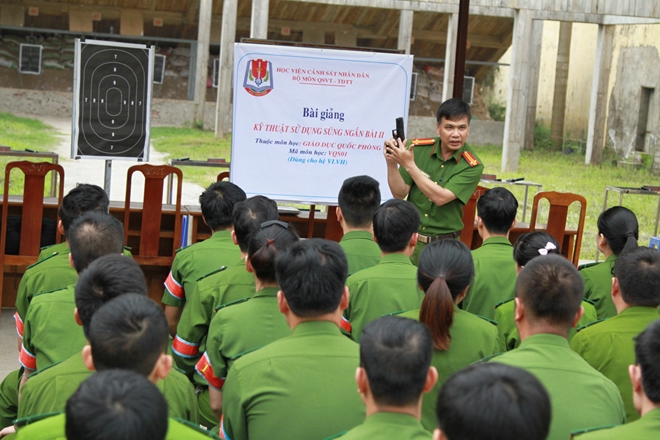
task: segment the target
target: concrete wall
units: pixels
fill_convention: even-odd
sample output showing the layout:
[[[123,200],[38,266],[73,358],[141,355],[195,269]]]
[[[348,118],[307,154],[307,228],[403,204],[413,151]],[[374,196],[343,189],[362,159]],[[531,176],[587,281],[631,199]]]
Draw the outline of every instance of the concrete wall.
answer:
[[[482,145],[491,144],[501,146],[503,142],[504,126],[504,122],[472,120],[470,126],[470,132],[467,142],[473,145]],[[435,129],[437,120],[433,117],[410,116],[408,121],[407,134],[408,138],[420,138],[437,136]]]

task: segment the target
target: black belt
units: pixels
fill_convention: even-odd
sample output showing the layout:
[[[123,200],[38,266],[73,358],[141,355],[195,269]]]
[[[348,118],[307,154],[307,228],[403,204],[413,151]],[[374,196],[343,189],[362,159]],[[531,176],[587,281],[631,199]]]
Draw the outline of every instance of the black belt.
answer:
[[[461,235],[461,231],[457,231],[452,233],[437,235],[430,236],[418,234],[418,241],[427,244],[429,244],[439,240],[448,239],[455,239]]]

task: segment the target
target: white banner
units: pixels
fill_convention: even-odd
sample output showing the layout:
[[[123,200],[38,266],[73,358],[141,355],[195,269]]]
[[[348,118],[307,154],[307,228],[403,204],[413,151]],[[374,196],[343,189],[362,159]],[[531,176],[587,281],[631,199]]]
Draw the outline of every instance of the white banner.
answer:
[[[386,165],[382,150],[383,141],[392,136],[396,117],[403,117],[407,126],[409,95],[413,57],[409,55],[236,43],[234,54],[234,100],[231,170],[231,180],[242,188],[248,196],[263,195],[276,200],[335,205],[343,179],[358,175],[369,175],[379,181],[383,201],[392,197],[387,184]]]

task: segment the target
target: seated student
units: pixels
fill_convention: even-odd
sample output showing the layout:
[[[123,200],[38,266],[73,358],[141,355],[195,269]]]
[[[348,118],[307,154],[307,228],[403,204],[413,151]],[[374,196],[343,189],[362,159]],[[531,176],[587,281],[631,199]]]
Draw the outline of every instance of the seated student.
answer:
[[[172,265],[171,270],[164,284],[165,290],[162,300],[170,329],[170,335],[175,336],[177,327],[186,298],[193,292],[198,278],[223,266],[231,266],[239,257],[239,250],[231,239],[232,221],[232,214],[235,204],[246,199],[246,193],[232,182],[213,182],[199,197],[204,222],[212,229],[212,236],[208,239],[178,250]]]
[[[246,263],[249,236],[266,221],[279,219],[277,204],[271,199],[261,196],[254,196],[235,205],[232,215],[233,223],[232,239],[240,248],[240,257],[231,266],[214,271],[198,279],[196,287],[189,297],[177,328],[177,334],[172,343],[172,351],[176,366],[186,374],[203,391],[198,394],[201,423],[208,427],[217,426],[218,421],[210,407],[208,385],[205,379],[195,373],[195,366],[206,349],[206,338],[216,308],[224,304],[252,296],[255,292],[255,282],[253,274],[246,270]]]
[[[422,415],[422,423],[427,430],[431,431],[436,427],[435,408],[438,393],[443,383],[456,371],[475,362],[498,353],[498,339],[496,326],[486,320],[458,308],[474,276],[474,268],[470,251],[462,242],[455,240],[440,240],[425,247],[420,257],[417,274],[417,281],[426,294],[421,308],[404,313],[400,316],[419,320],[428,326],[433,337],[434,350],[431,364],[437,369],[439,377],[437,383],[431,391],[423,396]]]
[[[423,325],[412,320],[393,316],[385,316],[369,323],[363,331],[360,347],[360,364],[355,377],[359,392],[366,407],[367,417],[363,424],[348,431],[341,439],[386,439],[390,438],[414,440],[432,439],[431,434],[420,424],[422,394],[432,389],[437,379],[438,373],[431,365],[433,342],[428,329]]]
[[[611,293],[612,283],[612,269],[618,256],[625,250],[636,247],[639,236],[639,231],[637,219],[634,213],[625,207],[615,206],[601,213],[597,221],[598,231],[597,242],[598,248],[605,258],[604,262],[586,266],[580,270],[585,286],[585,297],[594,302],[599,319],[605,319],[617,315],[617,310],[612,301]]]
[[[90,344],[84,348],[82,356],[88,369],[102,371],[117,369],[128,370],[147,378],[151,382],[155,384],[167,377],[172,366],[172,358],[165,353],[169,338],[167,321],[160,306],[144,295],[128,293],[113,299],[99,308],[92,319],[89,331]],[[40,421],[26,428],[21,427],[18,431],[18,438],[34,439],[39,437],[27,437],[31,433],[41,433],[48,432],[56,435],[65,431],[65,418],[61,416]],[[201,434],[197,436],[194,430],[177,426],[178,435],[171,438],[204,438]],[[170,425],[176,424],[171,420]]]
[[[579,354],[593,367],[602,373],[618,386],[626,409],[626,418],[629,423],[639,418],[632,400],[633,391],[627,374],[628,366],[634,362],[634,344],[633,339],[651,323],[659,318],[657,309],[660,304],[660,252],[656,249],[644,247],[635,247],[620,254],[616,261],[612,286],[612,300],[619,314],[606,320],[578,330],[577,334],[571,342],[571,348]]]
[[[660,430],[660,321],[655,320],[640,334],[635,339],[635,365],[630,365],[628,371],[632,385],[634,406],[642,418],[630,423],[610,429],[602,429],[573,437],[579,440],[646,440],[658,438]]]
[[[475,274],[474,279],[461,305],[463,309],[469,312],[493,320],[495,306],[499,303],[514,296],[514,288],[517,275],[514,262],[511,258],[513,247],[508,239],[510,231],[516,223],[515,218],[518,207],[518,203],[514,195],[505,188],[498,187],[486,191],[477,201],[477,230],[484,243],[481,247],[472,251]]]
[[[375,266],[380,260],[382,255],[380,249],[373,239],[373,227],[372,222],[374,214],[380,205],[381,197],[378,181],[368,176],[364,175],[349,178],[344,181],[338,196],[338,207],[336,211],[336,215],[344,234],[339,243],[347,257],[350,274],[369,267]]]
[[[290,335],[237,359],[230,370],[223,388],[223,420],[221,427],[225,438],[233,440],[270,438],[274,436],[284,439],[321,439],[352,428],[364,421],[365,409],[355,389],[354,375],[359,363],[359,346],[344,336],[339,329],[343,310],[348,306],[349,292],[345,285],[347,266],[345,255],[337,243],[318,239],[308,239],[295,244],[276,260],[277,280],[281,290],[278,294],[278,305],[292,331]]]
[[[247,270],[253,274],[256,286],[256,292],[253,297],[221,306],[212,320],[206,346],[206,351],[197,364],[196,371],[209,382],[210,406],[219,420],[222,413],[222,388],[228,371],[235,360],[241,356],[264,346],[291,333],[285,318],[279,311],[277,304],[277,293],[279,289],[275,272],[275,259],[299,240],[298,234],[286,223],[275,220],[263,223],[260,229],[251,234],[248,249]]]
[[[419,308],[423,299],[423,294],[418,287],[416,280],[417,268],[411,263],[410,258],[416,246],[420,219],[418,211],[412,203],[400,199],[392,199],[380,206],[376,212],[373,222],[375,239],[384,255],[378,265],[361,271],[350,276],[346,283],[351,294],[349,306],[344,312],[344,316],[350,323],[352,338],[359,343],[362,330],[367,323],[384,315]]]
[[[551,404],[549,396],[542,384],[531,374],[522,369],[500,364],[476,364],[463,369],[456,373],[445,382],[438,397],[437,406],[438,427],[434,432],[434,440],[474,440],[478,439],[499,440],[546,440],[549,431],[551,418]]]
[[[515,315],[516,325],[522,341],[517,349],[495,357],[490,361],[520,367],[535,375],[547,389],[552,401],[552,419],[549,440],[567,439],[572,431],[589,427],[625,423],[625,411],[620,394],[615,384],[593,368],[576,353],[570,349],[567,339],[570,327],[576,324],[583,312],[581,305],[584,285],[577,269],[565,258],[558,255],[548,255],[530,261],[520,273],[516,284]]]
[[[30,304],[24,323],[24,337],[19,360],[28,374],[38,369],[42,369],[54,363],[62,361],[79,352],[85,344],[85,337],[78,325],[71,318],[75,308],[74,283],[62,289],[36,295]],[[69,254],[70,261],[78,275],[96,259],[107,254],[122,254],[124,249],[124,232],[121,223],[111,215],[99,212],[89,212],[73,220],[68,232]]]
[[[82,273],[75,289],[76,308],[70,319],[81,325],[86,339],[90,339],[90,324],[95,313],[103,305],[114,298],[129,293],[147,296],[147,287],[143,272],[134,260],[120,255],[107,255],[96,260]],[[65,361],[34,373],[22,388],[18,417],[23,418],[63,410],[68,399],[82,381],[92,374],[85,364],[80,351]],[[164,380],[158,382],[158,386],[164,394],[170,406],[170,416],[197,422],[197,406],[193,387],[184,375],[173,369]]]
[[[552,254],[559,255],[559,245],[553,237],[541,230],[529,233],[522,234],[515,243],[513,251],[513,258],[515,262],[517,275],[531,259]],[[496,305],[494,319],[498,324],[499,344],[501,352],[512,350],[520,345],[521,340],[516,328],[514,311],[515,305],[513,298]],[[577,328],[597,321],[596,311],[592,303],[583,299],[582,304],[584,313],[575,327],[570,328],[568,338],[569,342],[576,333]]]

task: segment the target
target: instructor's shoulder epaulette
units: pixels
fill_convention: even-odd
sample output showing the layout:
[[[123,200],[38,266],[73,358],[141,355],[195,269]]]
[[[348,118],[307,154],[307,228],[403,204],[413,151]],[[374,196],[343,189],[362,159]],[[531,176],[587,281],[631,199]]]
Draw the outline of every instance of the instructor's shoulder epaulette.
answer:
[[[222,309],[245,302],[251,299],[250,297],[246,297],[240,299],[223,304],[220,305],[215,308],[216,312]]]
[[[498,325],[498,322],[492,319],[480,315],[476,315],[476,314],[474,315],[496,326]]]
[[[589,323],[583,326],[578,327],[576,330],[576,332],[580,332],[582,330],[606,320],[607,319],[603,318]]]
[[[590,263],[585,263],[578,266],[578,270],[580,271],[587,268],[595,266],[601,264],[601,262],[592,262]]]
[[[613,428],[621,425],[610,425],[608,426],[602,426],[585,429],[573,431],[571,433],[571,438],[587,433]]]
[[[210,431],[204,429],[199,425],[191,422],[187,420],[178,418],[174,418],[174,420],[199,433],[205,435],[210,438],[220,440],[220,437],[217,436]]]
[[[435,144],[437,139],[433,138],[414,138],[416,139],[412,139],[411,144],[413,146],[431,146]]]
[[[479,161],[468,151],[464,151],[462,154],[462,155],[466,160],[470,166],[471,167],[473,167],[479,164]]]
[[[494,307],[496,309],[501,306],[514,300],[516,298],[509,298],[509,299],[502,301],[496,304]]]
[[[57,252],[53,252],[52,254],[39,260],[31,265],[27,266],[26,270],[27,269],[30,269],[60,254]]]
[[[47,291],[40,292],[33,295],[33,299],[38,297],[44,295],[60,291],[65,290],[69,287],[67,286],[68,287],[63,287]]]
[[[208,273],[207,273],[196,279],[196,282],[200,282],[199,281],[212,275],[218,273],[227,269],[227,267],[225,266],[221,266],[221,267]]]
[[[19,427],[26,426],[33,423],[46,419],[53,416],[56,416],[63,413],[65,411],[55,411],[57,412],[52,412],[35,415],[30,416],[15,420],[15,425]]]

